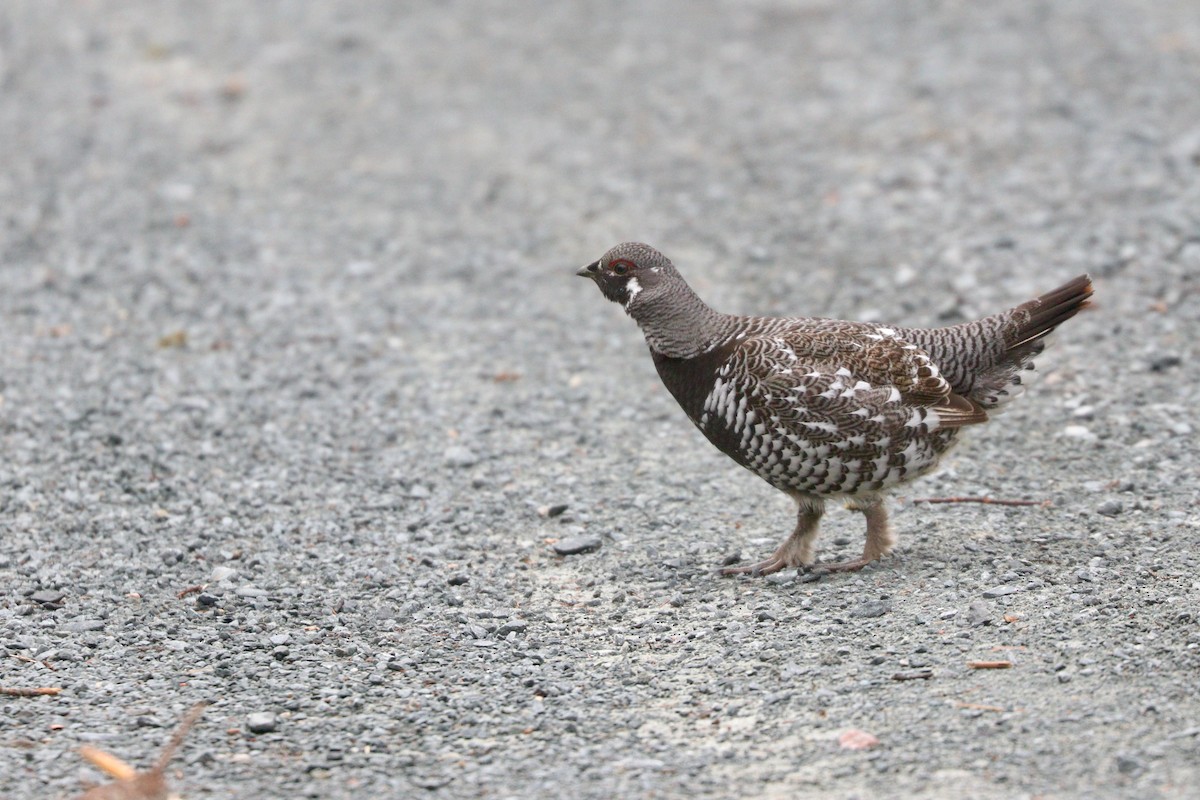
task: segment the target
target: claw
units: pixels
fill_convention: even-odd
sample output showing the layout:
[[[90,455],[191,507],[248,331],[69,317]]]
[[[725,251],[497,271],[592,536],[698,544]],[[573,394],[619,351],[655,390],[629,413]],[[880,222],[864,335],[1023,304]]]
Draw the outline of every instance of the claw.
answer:
[[[798,565],[789,564],[785,559],[773,556],[763,561],[752,565],[720,568],[719,575],[726,576],[740,574],[749,574],[756,577],[766,576],[788,568],[794,568]]]

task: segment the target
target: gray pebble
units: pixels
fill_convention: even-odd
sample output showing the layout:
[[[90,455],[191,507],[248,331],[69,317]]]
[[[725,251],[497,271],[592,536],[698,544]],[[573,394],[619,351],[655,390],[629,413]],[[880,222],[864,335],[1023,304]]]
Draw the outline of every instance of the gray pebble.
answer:
[[[448,466],[454,468],[466,468],[475,465],[479,460],[478,456],[470,448],[456,445],[447,449],[444,454],[444,463]]]
[[[238,575],[237,570],[226,566],[217,566],[211,571],[209,579],[212,582],[218,582],[230,579]]]
[[[510,633],[525,633],[528,627],[528,623],[522,620],[511,620],[502,625],[497,631],[497,635],[502,638],[507,636]]]
[[[1024,587],[1009,584],[997,586],[986,590],[982,593],[984,598],[996,598],[1017,593],[1024,591]]]
[[[44,605],[50,606],[60,604],[65,597],[65,593],[57,590],[39,590],[30,595],[30,599],[34,602]]]
[[[1173,354],[1162,354],[1151,359],[1148,365],[1151,372],[1164,372],[1179,366],[1182,364],[1182,359],[1179,355]]]
[[[1104,516],[1114,517],[1120,515],[1124,510],[1124,506],[1121,500],[1115,499],[1109,499],[1100,504],[1096,510],[1097,513]]]
[[[1135,775],[1145,770],[1143,763],[1135,757],[1123,754],[1116,757],[1116,765],[1119,772],[1125,775]]]
[[[251,733],[260,734],[275,731],[278,726],[278,718],[274,713],[266,712],[257,712],[251,714],[246,717],[245,724],[246,729]]]
[[[600,549],[602,542],[600,536],[587,534],[561,539],[552,546],[554,551],[560,555],[571,555],[592,552]]]
[[[63,629],[69,632],[79,633],[104,630],[105,624],[102,620],[90,619],[75,619],[63,625]]]
[[[850,610],[849,615],[853,617],[866,618],[873,618],[882,616],[891,610],[891,604],[885,601],[877,600],[872,600],[861,603]]]

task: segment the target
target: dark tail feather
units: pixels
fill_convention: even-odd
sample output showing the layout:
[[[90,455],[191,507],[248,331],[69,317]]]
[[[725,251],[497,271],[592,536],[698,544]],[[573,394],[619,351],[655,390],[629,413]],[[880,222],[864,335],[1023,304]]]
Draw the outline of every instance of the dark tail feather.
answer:
[[[1014,309],[1011,320],[1014,326],[1010,331],[1006,331],[1006,352],[1013,355],[1008,360],[1022,361],[1020,350],[1046,336],[1058,326],[1089,305],[1089,298],[1094,294],[1090,275],[1084,274],[1045,294]]]
[[[968,396],[993,413],[997,412],[1022,393],[1035,378],[1036,370],[1033,361],[1045,348],[1049,334],[1059,325],[1072,317],[1088,305],[1093,289],[1090,277],[1086,273],[1053,290],[1008,312],[1008,319],[1002,330],[1004,348],[994,365],[977,373]]]

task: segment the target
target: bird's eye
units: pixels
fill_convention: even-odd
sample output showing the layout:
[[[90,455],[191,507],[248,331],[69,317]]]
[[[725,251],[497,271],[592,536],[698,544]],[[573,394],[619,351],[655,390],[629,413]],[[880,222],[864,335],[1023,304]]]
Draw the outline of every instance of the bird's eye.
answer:
[[[627,274],[633,265],[629,262],[623,259],[613,261],[610,266],[614,274],[618,276],[623,276]]]

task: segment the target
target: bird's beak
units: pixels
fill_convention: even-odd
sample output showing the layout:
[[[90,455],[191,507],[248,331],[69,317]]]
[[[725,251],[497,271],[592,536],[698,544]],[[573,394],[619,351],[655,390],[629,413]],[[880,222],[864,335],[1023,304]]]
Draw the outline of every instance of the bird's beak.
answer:
[[[580,269],[576,272],[576,276],[595,279],[599,273],[599,260],[598,260]]]

